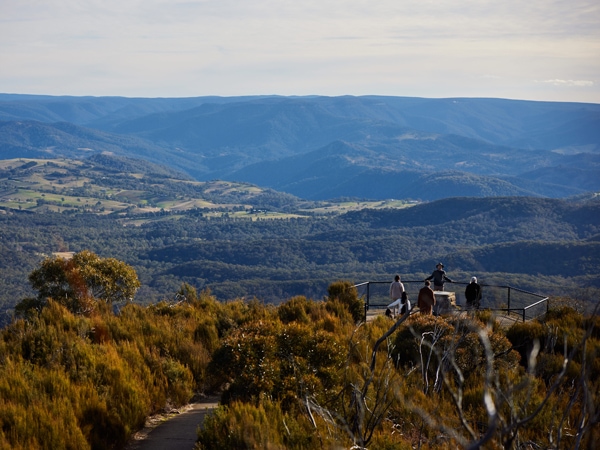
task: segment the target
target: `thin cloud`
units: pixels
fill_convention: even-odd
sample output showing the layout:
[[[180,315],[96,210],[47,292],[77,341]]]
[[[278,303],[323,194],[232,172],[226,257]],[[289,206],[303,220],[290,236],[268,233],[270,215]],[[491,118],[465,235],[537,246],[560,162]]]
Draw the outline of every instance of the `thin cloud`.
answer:
[[[427,0],[381,0],[373,3],[362,0],[257,0],[250,2],[235,0],[90,0],[83,2],[56,0],[0,1],[0,92],[45,94],[149,96],[238,95],[273,93],[284,95],[321,94],[325,95],[366,94],[436,97],[476,96],[600,102],[600,83],[591,81],[600,77],[600,3],[596,0],[537,0],[523,1],[462,0],[458,2]],[[555,74],[556,79],[546,79],[547,74]]]
[[[570,80],[556,79],[551,79],[547,80],[537,81],[540,83],[549,84],[555,86],[578,87],[590,87],[594,86],[594,82],[589,80],[574,80],[568,79]]]

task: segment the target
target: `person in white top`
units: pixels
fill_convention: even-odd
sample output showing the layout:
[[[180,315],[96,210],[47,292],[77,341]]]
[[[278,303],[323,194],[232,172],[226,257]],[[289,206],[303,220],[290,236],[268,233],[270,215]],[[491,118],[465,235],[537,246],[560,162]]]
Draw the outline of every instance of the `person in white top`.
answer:
[[[403,295],[405,292],[404,285],[401,283],[399,275],[396,275],[394,281],[391,283],[389,292],[392,302],[387,307],[394,315],[398,314],[399,309],[400,311],[400,306],[403,302]]]

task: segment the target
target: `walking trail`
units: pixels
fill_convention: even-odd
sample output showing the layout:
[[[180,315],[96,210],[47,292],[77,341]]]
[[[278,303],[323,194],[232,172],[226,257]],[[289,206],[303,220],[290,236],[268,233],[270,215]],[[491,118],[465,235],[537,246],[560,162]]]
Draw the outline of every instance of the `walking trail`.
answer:
[[[197,440],[197,428],[203,423],[205,416],[216,408],[219,400],[219,396],[209,396],[178,410],[173,413],[154,416],[146,420],[146,427],[134,435],[126,447],[126,450],[192,450]]]

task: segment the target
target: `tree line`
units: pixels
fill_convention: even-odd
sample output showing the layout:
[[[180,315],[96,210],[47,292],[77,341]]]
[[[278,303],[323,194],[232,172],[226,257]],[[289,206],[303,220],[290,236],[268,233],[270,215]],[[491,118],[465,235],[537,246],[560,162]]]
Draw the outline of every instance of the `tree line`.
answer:
[[[594,203],[581,204],[541,199],[452,199],[400,210],[369,210],[332,217],[252,221],[229,218],[208,218],[195,211],[141,218],[138,226],[125,226],[122,216],[81,214],[34,214],[12,210],[0,215],[3,288],[0,298],[4,310],[12,309],[19,300],[29,294],[26,276],[44,257],[58,251],[92,251],[100,255],[114,257],[134,266],[143,285],[136,299],[144,304],[168,298],[183,281],[200,290],[208,288],[221,298],[254,297],[273,302],[296,295],[320,298],[330,282],[336,279],[347,279],[355,282],[387,280],[399,273],[408,278],[419,279],[429,274],[438,260],[442,259],[453,274],[464,281],[477,274],[483,281],[510,285],[545,294],[563,293],[566,289],[584,288],[594,290],[600,287],[594,268],[600,266],[598,247],[598,206]]]

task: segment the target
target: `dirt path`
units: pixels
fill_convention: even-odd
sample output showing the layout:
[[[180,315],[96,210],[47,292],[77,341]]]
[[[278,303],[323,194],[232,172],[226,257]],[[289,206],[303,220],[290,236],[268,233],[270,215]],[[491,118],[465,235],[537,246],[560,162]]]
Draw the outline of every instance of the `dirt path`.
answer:
[[[126,447],[126,450],[192,450],[197,440],[197,427],[202,424],[205,416],[213,410],[218,405],[219,397],[215,396],[207,397],[169,414],[164,414],[152,417],[147,420],[145,428],[134,435]]]

